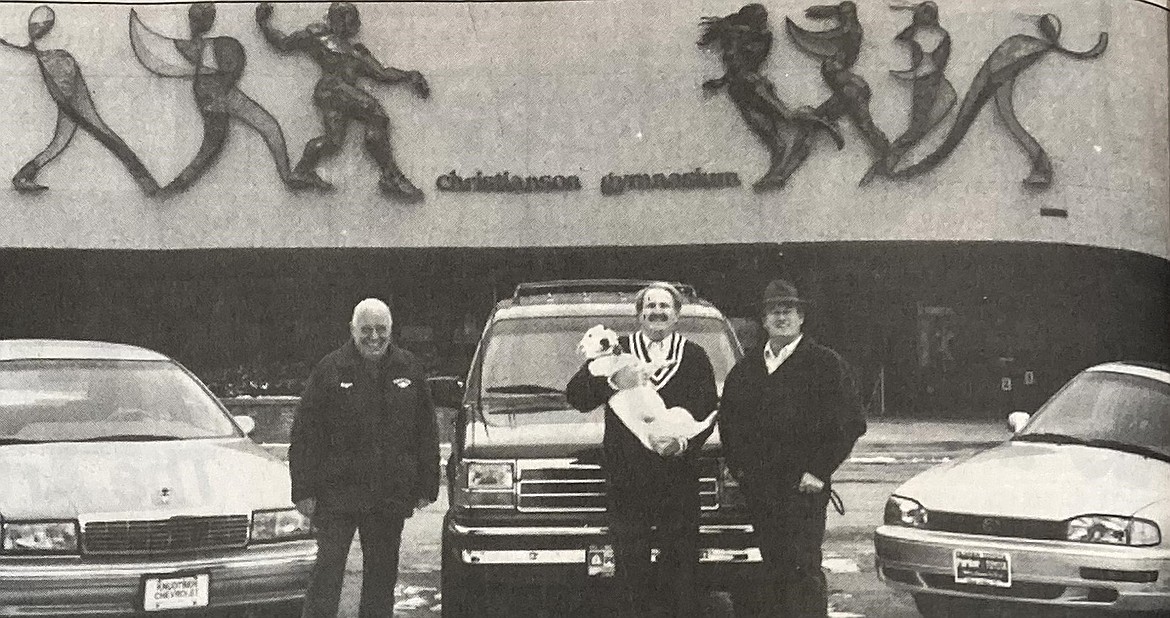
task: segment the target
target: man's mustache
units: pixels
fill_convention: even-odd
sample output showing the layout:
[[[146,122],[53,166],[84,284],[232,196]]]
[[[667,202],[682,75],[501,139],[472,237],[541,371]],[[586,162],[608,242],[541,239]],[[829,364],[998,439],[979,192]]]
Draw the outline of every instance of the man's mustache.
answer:
[[[645,318],[649,321],[660,322],[664,322],[669,320],[669,316],[661,314],[648,314]]]

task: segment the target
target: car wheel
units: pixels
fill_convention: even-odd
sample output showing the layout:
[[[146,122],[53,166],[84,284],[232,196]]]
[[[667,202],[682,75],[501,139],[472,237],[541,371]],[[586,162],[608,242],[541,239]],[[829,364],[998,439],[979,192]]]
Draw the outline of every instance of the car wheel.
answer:
[[[925,618],[971,618],[988,615],[990,606],[987,602],[976,599],[929,594],[915,594],[913,597],[915,605],[919,613]]]
[[[480,596],[481,586],[475,576],[455,553],[458,550],[453,547],[445,533],[442,540],[441,584],[441,615],[445,618],[468,618],[479,614],[475,610],[475,602]]]

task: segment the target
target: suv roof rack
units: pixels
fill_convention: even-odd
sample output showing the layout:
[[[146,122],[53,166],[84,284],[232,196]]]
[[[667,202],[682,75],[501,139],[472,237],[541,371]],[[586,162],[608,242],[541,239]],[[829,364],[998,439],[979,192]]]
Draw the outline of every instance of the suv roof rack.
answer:
[[[578,279],[576,280],[555,280],[536,282],[527,282],[518,284],[514,290],[513,300],[517,302],[524,298],[528,297],[558,294],[622,293],[633,294],[652,283],[661,282],[660,280],[626,279]],[[677,282],[666,282],[678,289],[687,299],[698,299],[698,294],[693,285]]]

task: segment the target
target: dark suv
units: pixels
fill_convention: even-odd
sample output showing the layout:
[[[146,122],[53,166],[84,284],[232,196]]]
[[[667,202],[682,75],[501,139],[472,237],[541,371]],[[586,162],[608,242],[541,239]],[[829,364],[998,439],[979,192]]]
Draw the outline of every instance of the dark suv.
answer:
[[[598,323],[623,333],[635,329],[634,294],[648,282],[624,280],[585,280],[520,284],[511,298],[498,303],[491,314],[471,366],[447,466],[450,500],[442,537],[442,592],[444,616],[491,614],[484,605],[487,593],[514,586],[539,585],[581,590],[604,585],[613,572],[612,551],[606,525],[605,485],[601,463],[603,410],[581,413],[567,405],[563,388],[582,363],[575,350],[584,331]],[[701,462],[700,583],[711,589],[731,589],[733,583],[749,581],[761,565],[739,489],[722,462],[717,431],[705,445]],[[718,308],[696,297],[692,287],[679,286],[689,298],[681,310],[680,331],[706,349],[719,386],[742,352],[731,326]]]

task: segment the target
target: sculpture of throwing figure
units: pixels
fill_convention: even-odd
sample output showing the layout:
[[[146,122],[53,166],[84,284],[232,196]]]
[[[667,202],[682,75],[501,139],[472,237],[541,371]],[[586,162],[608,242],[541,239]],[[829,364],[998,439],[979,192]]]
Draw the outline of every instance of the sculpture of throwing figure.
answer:
[[[51,31],[55,23],[55,13],[50,7],[42,5],[32,11],[28,20],[29,44],[22,46],[0,39],[0,44],[34,55],[49,93],[57,107],[56,130],[48,146],[20,169],[11,181],[18,192],[42,191],[48,187],[36,183],[36,174],[66,149],[79,127],[92,135],[121,161],[145,194],[153,196],[159,189],[157,182],[132,150],[100,117],[76,59],[67,51],[58,49],[44,50],[36,48],[36,42]]]
[[[356,120],[365,126],[365,148],[381,168],[380,187],[387,196],[406,202],[417,202],[423,199],[423,193],[405,177],[395,162],[390,141],[390,121],[380,103],[360,86],[363,77],[390,84],[404,82],[410,83],[421,98],[429,97],[429,86],[419,71],[406,71],[382,65],[363,44],[350,41],[360,30],[360,18],[357,8],[349,2],[333,2],[328,9],[325,24],[316,23],[291,34],[282,34],[270,24],[273,6],[265,1],[256,8],[256,19],[267,41],[280,52],[304,52],[320,66],[322,74],[315,88],[313,99],[323,116],[324,134],[309,141],[306,145],[301,159],[294,169],[296,178],[321,189],[331,189],[331,185],[317,174],[316,168],[322,158],[335,154],[341,148],[349,120]]]
[[[649,376],[659,369],[622,350],[615,332],[599,324],[587,330],[578,346],[578,353],[588,361],[591,375],[611,377],[619,370],[628,367],[636,367],[644,377],[641,383],[633,388],[621,389],[610,380],[610,386],[617,390],[607,402],[616,415],[646,448],[666,457],[687,449],[689,440],[711,427],[717,412],[712,412],[705,420],[697,421],[686,409],[679,407],[667,408],[657,390],[650,384]]]

